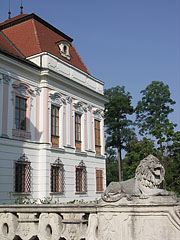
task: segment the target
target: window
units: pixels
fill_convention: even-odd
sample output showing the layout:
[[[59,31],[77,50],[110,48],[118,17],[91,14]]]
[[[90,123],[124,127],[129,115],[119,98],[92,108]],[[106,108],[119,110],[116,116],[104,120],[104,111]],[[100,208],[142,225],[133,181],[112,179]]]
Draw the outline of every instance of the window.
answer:
[[[59,145],[59,107],[52,105],[51,108],[51,137],[52,145],[58,147]]]
[[[75,114],[75,142],[76,150],[82,151],[81,150],[81,115],[76,113]]]
[[[31,138],[30,126],[31,120],[31,110],[33,97],[35,97],[35,91],[31,89],[29,85],[25,83],[20,81],[17,81],[12,84],[12,92],[11,90],[12,95],[13,113],[13,121],[12,136],[17,139],[24,140],[30,140]]]
[[[59,158],[55,161],[55,163],[51,165],[51,193],[63,193],[64,191],[64,166]]]
[[[15,163],[15,192],[20,193],[30,193],[30,163],[28,159],[24,153]]]
[[[100,170],[96,169],[96,191],[99,192],[103,192],[103,170]]]
[[[25,99],[21,97],[16,96],[15,107],[15,123],[16,129],[22,130],[26,130],[26,99]]]
[[[61,56],[69,60],[70,60],[71,56],[70,55],[70,44],[69,43],[65,41],[60,41],[62,42],[58,43],[59,48]]]
[[[95,146],[96,154],[102,155],[101,154],[101,146],[100,131],[100,121],[96,120],[95,121]]]
[[[87,180],[87,176],[86,176],[87,174],[85,165],[83,161],[82,161],[78,164],[80,165],[76,167],[76,193],[86,193],[87,191],[87,183],[86,185]]]

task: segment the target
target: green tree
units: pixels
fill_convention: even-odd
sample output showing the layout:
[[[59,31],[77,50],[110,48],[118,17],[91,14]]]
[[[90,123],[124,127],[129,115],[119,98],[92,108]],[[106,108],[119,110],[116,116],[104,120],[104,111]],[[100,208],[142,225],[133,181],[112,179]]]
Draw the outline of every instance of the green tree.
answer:
[[[168,166],[166,170],[166,180],[167,188],[168,190],[176,192],[177,195],[180,196],[180,131],[176,131],[178,132],[175,132],[172,138],[172,142],[171,143],[168,147],[168,151],[169,155],[168,154],[169,159],[168,162]]]
[[[170,94],[169,87],[162,82],[158,81],[154,81],[146,87],[146,89],[141,91],[142,95],[142,100],[138,102],[136,109],[136,122],[139,128],[140,135],[149,134],[155,137],[159,146],[162,156],[164,155],[165,144],[170,141],[174,131],[175,124],[171,123],[168,118],[170,113],[174,111],[171,107],[176,102],[171,99]]]
[[[109,184],[109,183],[113,181],[117,182],[119,180],[118,173],[118,163],[117,154],[115,150],[109,147],[109,148],[106,149],[106,182],[108,186]]]
[[[141,160],[148,156],[149,154],[153,154],[154,156],[159,157],[159,151],[155,148],[154,141],[150,139],[144,137],[142,140],[138,140],[137,138],[134,139],[127,145],[126,150],[127,152],[124,159],[123,158],[123,163],[124,179],[126,180],[135,176],[135,171]]]
[[[134,110],[131,104],[131,100],[132,98],[129,92],[125,92],[125,87],[123,87],[118,86],[105,90],[105,94],[106,98],[110,101],[105,105],[105,124],[107,136],[106,141],[106,146],[109,147],[115,148],[117,149],[118,157],[118,165],[119,177],[119,181],[123,181],[122,162],[122,150],[126,148],[126,144],[133,138],[135,134],[133,129],[130,126],[132,125],[132,121],[127,118],[127,116],[133,114]]]

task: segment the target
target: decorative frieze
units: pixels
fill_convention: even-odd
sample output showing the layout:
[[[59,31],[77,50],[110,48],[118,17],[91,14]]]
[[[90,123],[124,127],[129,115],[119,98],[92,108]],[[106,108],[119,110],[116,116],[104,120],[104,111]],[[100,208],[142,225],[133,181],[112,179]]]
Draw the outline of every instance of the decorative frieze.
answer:
[[[70,104],[72,103],[72,98],[73,97],[69,96],[67,98],[67,103]]]
[[[42,88],[36,87],[34,91],[34,94],[40,96],[42,90],[40,89]]]
[[[9,85],[11,79],[9,75],[3,74],[2,75],[3,83]]]

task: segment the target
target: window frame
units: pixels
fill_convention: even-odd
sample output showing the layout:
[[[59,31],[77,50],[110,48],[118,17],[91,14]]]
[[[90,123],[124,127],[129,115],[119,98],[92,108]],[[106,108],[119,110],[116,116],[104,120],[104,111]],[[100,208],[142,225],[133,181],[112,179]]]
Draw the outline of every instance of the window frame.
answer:
[[[97,155],[101,155],[101,121],[97,119],[94,119],[94,124],[95,140],[95,150]]]
[[[50,194],[63,194],[64,192],[64,187],[65,189],[64,182],[64,165],[60,159],[59,157],[54,163],[50,164]],[[55,170],[57,175],[56,174],[54,179],[54,176],[52,174],[53,169]],[[54,180],[55,182],[55,183],[53,182]]]
[[[26,131],[27,129],[27,98],[17,95],[16,94],[15,99],[15,129],[18,130]],[[25,123],[24,124],[24,128],[22,128],[20,127],[21,123],[21,113],[24,112]],[[21,105],[22,99],[25,103],[25,109],[21,108]],[[19,99],[19,107],[16,105],[17,103],[17,99]],[[19,111],[18,118],[16,116],[17,111]],[[18,123],[19,127],[17,127],[16,120],[18,120]]]
[[[82,149],[82,135],[81,137],[82,129],[82,114],[81,114],[77,112],[75,112],[75,146],[77,151],[81,151]],[[77,120],[78,118],[78,122]]]
[[[12,137],[23,140],[30,140],[31,138],[30,126],[31,116],[32,98],[34,93],[34,89],[33,91],[30,86],[26,83],[21,81],[15,81],[12,85],[12,94],[13,112],[13,120],[12,133]],[[26,125],[25,130],[19,129],[20,128],[16,128],[16,97],[18,97],[24,99],[26,102],[26,115],[25,113]]]
[[[60,128],[60,107],[54,104],[51,104],[51,142],[53,147],[59,147],[59,142],[60,136],[59,132]],[[52,112],[54,112],[54,109],[55,111],[55,115],[54,113],[52,115]],[[58,117],[56,114],[56,113],[58,113]]]
[[[103,169],[96,169],[96,192],[98,193],[102,193],[104,190],[104,173]]]
[[[86,194],[87,192],[87,173],[85,163],[84,165],[83,159],[79,164],[79,165],[75,167],[75,193],[78,194]]]
[[[25,154],[23,154],[16,162],[15,160],[14,173],[14,192],[17,194],[30,194],[31,192],[31,162],[30,162]],[[17,168],[19,168],[18,171],[20,173],[17,173]],[[21,173],[24,172],[24,174]]]

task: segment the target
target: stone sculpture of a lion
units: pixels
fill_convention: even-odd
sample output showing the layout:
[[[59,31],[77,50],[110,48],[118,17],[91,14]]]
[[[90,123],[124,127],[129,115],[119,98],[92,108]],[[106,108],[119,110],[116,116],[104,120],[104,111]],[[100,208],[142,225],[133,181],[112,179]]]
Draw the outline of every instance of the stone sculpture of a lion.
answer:
[[[107,202],[112,202],[120,200],[121,198],[125,196],[130,200],[132,196],[138,196],[141,198],[148,198],[149,196],[168,195],[173,195],[172,193],[165,190],[159,188],[159,186],[162,182],[164,179],[165,172],[164,168],[156,157],[152,155],[149,155],[149,156],[143,159],[138,166],[136,170],[135,177],[126,181],[118,182],[111,182],[108,186],[105,191],[102,195],[102,199]]]

